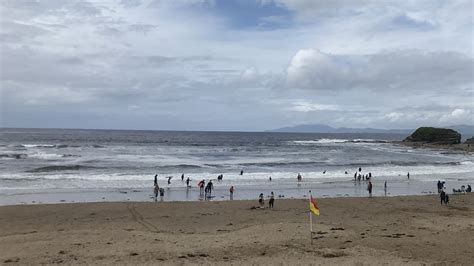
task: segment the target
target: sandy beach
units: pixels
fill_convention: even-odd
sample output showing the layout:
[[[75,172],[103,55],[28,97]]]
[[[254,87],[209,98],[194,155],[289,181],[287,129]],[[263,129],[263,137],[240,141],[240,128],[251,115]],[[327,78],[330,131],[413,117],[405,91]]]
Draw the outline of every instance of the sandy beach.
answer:
[[[314,217],[314,228],[313,245],[310,241],[307,200],[276,200],[275,209],[252,209],[257,201],[179,202],[138,203],[134,202],[1,206],[0,211],[0,259],[3,264],[117,264],[269,264],[282,263],[287,265],[304,264],[349,264],[415,264],[413,265],[444,263],[448,265],[472,265],[474,244],[474,194],[452,195],[449,206],[440,206],[438,197],[433,195],[423,196],[319,199],[318,203],[321,210],[321,216]]]

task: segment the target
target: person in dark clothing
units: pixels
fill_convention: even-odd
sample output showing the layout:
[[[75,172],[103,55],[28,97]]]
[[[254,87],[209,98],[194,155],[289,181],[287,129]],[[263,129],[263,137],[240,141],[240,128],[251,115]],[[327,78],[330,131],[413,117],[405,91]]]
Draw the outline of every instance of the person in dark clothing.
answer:
[[[244,171],[242,170],[241,169],[240,175],[243,175]]]
[[[299,172],[297,176],[297,180],[299,183],[302,179],[302,177],[300,173]]]
[[[155,201],[156,203],[158,196],[159,192],[159,188],[160,189],[158,185],[155,185],[154,188]]]
[[[181,177],[181,180],[184,181],[184,172]]]
[[[442,190],[441,191],[440,196],[440,200],[441,206],[446,200],[446,193]]]
[[[157,173],[154,178],[154,186],[157,186],[158,184],[157,177]]]
[[[160,196],[160,201],[163,201],[164,195],[164,188],[159,188]]]
[[[188,188],[189,186],[190,180],[189,176],[186,180],[186,184]]]
[[[262,192],[259,196],[259,200],[258,201],[261,209],[262,208],[264,207],[264,196]]]
[[[369,197],[372,197],[372,184],[370,180],[368,184]]]
[[[213,185],[212,181],[209,181],[205,189],[205,191],[206,195],[207,195],[211,196],[213,187]]]
[[[272,191],[270,196],[269,203],[269,208],[272,209],[273,209],[274,205],[274,194]]]
[[[466,192],[472,192],[472,189],[470,185],[468,183],[467,187]]]

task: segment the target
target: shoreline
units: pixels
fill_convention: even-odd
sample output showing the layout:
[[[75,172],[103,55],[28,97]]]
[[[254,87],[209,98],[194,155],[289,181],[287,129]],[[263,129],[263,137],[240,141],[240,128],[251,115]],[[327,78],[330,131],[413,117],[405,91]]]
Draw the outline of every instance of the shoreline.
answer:
[[[276,199],[302,199],[307,197],[309,189],[316,196],[320,198],[333,198],[368,197],[367,186],[367,181],[351,181],[343,180],[339,181],[317,182],[310,181],[283,183],[275,181],[264,186],[244,185],[237,186],[232,199],[228,191],[229,183],[216,183],[212,194],[214,198],[206,199],[199,193],[199,189],[195,187],[190,188],[178,187],[164,187],[166,193],[162,199],[159,195],[156,201],[161,202],[190,202],[213,201],[252,200],[257,198],[261,192],[266,196],[274,191]],[[57,204],[70,203],[101,202],[155,202],[152,187],[148,188],[120,188],[98,189],[55,189],[33,190],[0,190],[0,206],[17,205]],[[436,187],[436,181],[424,181],[417,179],[422,177],[412,176],[410,181],[403,177],[387,180],[387,194],[384,190],[385,178],[373,178],[373,197],[384,197],[437,194]],[[470,184],[470,179],[454,176],[450,178],[439,178],[446,182],[446,193],[451,194],[453,188],[459,189],[463,185]]]
[[[251,209],[258,204],[256,200],[247,200],[204,202],[166,202],[160,203],[140,202],[90,203],[0,206],[0,226],[4,229],[0,233],[0,262],[16,264],[89,264],[93,263],[108,264],[239,264],[322,264],[339,265],[368,264],[413,265],[441,263],[461,265],[471,264],[474,259],[472,252],[474,245],[474,193],[461,195],[453,195],[449,205],[440,206],[438,195],[361,198],[316,198],[322,215],[313,217],[313,244],[310,243],[308,216],[308,203],[306,199],[276,199],[274,209]]]

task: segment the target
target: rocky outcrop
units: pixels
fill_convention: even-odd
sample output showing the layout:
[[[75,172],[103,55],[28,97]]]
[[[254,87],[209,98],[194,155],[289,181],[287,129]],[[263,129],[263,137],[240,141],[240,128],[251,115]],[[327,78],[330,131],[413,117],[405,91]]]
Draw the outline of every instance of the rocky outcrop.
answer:
[[[472,137],[468,139],[463,143],[467,144],[474,145],[474,137]]]
[[[454,130],[450,129],[443,128],[421,127],[417,129],[417,130],[404,140],[404,142],[418,142],[443,145],[450,144],[459,144],[461,141],[461,134]]]

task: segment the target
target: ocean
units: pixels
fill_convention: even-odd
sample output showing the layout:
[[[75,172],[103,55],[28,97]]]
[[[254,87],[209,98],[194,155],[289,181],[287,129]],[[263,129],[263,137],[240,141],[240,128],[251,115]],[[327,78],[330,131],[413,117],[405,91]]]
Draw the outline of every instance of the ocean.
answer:
[[[435,193],[437,180],[445,180],[448,191],[461,185],[474,184],[474,155],[444,150],[418,149],[399,145],[393,142],[407,136],[394,134],[326,134],[304,133],[213,132],[153,131],[61,129],[0,129],[0,205],[27,203],[42,203],[133,200],[148,201],[152,196],[153,177],[158,174],[158,184],[166,189],[164,200],[201,200],[197,184],[200,180],[213,181],[215,189],[214,200],[228,199],[230,185],[235,187],[234,199],[254,199],[260,192],[269,194],[272,190],[280,197],[305,197],[309,191],[322,197],[367,196],[365,181],[353,181],[354,174],[360,168],[363,175],[372,173],[375,195],[386,194],[381,188],[387,180],[390,196]],[[191,188],[187,188],[181,180],[183,174],[191,179]],[[302,176],[302,182],[295,182],[299,172]],[[168,176],[173,176],[171,184],[167,184]],[[223,174],[223,180],[218,182],[216,177]],[[409,171],[410,179],[406,178]]]

